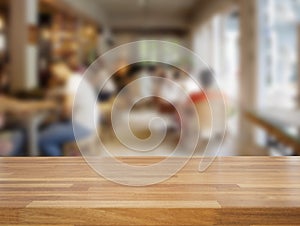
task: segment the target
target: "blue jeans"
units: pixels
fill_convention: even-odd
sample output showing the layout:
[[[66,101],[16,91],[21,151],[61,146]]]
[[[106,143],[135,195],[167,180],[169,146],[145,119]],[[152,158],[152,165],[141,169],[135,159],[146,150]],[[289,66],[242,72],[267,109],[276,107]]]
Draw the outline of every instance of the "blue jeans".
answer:
[[[14,156],[20,156],[24,155],[24,143],[25,145],[24,133],[21,131],[17,131],[19,132],[15,132],[11,140],[11,141],[13,144],[14,145],[13,150],[11,155]]]
[[[75,136],[73,131],[73,127],[71,122],[64,122],[60,123],[54,124],[43,130],[39,136],[39,145],[43,155],[50,156],[61,156],[62,154],[62,146],[66,143],[75,141]],[[91,131],[79,125],[73,125],[76,129],[76,138],[81,139],[83,139],[87,137],[91,134]]]

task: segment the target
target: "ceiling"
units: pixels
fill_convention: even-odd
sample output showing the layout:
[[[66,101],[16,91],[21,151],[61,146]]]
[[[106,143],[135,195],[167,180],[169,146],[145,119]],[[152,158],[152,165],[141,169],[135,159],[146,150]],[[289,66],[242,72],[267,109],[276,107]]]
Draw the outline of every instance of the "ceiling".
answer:
[[[135,30],[144,29],[187,29],[190,21],[189,20],[192,16],[192,12],[195,12],[195,7],[199,7],[199,6],[203,0],[97,0],[96,2],[99,8],[105,13],[107,20],[108,24],[115,30],[130,29],[137,29]]]
[[[92,19],[100,25],[109,27],[113,30],[132,30],[139,31],[147,29],[150,30],[175,30],[184,31],[188,30],[191,23],[191,20],[199,8],[200,10],[204,3],[212,0],[63,0],[66,4],[84,14]],[[7,5],[8,0],[0,0],[0,5]],[[53,0],[41,0],[50,2]],[[57,0],[55,1],[59,2],[62,0]]]

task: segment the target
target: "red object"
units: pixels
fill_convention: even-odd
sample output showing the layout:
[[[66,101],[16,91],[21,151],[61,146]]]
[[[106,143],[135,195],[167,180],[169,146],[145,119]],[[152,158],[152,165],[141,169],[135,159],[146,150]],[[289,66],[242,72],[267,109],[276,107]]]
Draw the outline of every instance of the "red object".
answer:
[[[193,102],[193,103],[206,102],[208,101],[208,97],[207,99],[208,96],[210,100],[215,99],[222,99],[222,95],[220,95],[220,93],[212,91],[208,91],[206,92],[200,91],[202,92],[197,92],[190,94],[190,97]]]
[[[196,93],[192,93],[190,96],[191,99],[194,103],[207,101],[207,100],[206,96],[204,92],[198,92]]]

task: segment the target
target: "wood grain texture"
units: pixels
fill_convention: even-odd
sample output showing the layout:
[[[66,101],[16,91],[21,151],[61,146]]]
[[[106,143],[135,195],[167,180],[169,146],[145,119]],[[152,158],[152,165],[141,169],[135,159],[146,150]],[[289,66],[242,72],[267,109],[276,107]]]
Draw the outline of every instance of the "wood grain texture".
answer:
[[[217,158],[207,171],[200,174],[197,170],[200,159],[195,157],[178,173],[165,182],[155,185],[144,187],[129,187],[116,184],[108,181],[92,171],[81,157],[43,158],[0,158],[0,225],[41,225],[45,224],[50,225],[208,225],[215,224],[238,225],[283,225],[300,224],[300,157],[227,157]],[[134,164],[157,162],[160,158],[131,158],[121,159]]]

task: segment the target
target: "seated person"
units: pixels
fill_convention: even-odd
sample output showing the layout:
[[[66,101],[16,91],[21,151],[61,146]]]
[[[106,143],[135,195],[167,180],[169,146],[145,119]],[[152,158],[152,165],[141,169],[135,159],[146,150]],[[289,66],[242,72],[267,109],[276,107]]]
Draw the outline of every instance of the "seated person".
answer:
[[[38,114],[40,111],[51,110],[55,109],[56,105],[53,104],[53,102],[42,100],[44,101],[28,100],[20,100],[9,96],[6,91],[2,89],[2,86],[0,86],[0,148],[0,156],[16,156],[25,155],[27,147],[25,140],[25,136],[27,131],[23,122],[27,121],[27,116]]]
[[[75,141],[75,136],[73,130],[73,126],[76,130],[76,138],[83,139],[91,135],[93,132],[94,125],[87,119],[91,117],[89,109],[94,103],[94,90],[90,84],[87,81],[83,80],[81,75],[73,72],[71,70],[63,61],[57,60],[51,64],[50,69],[53,81],[52,83],[62,88],[60,93],[62,102],[60,106],[62,107],[59,121],[49,126],[40,133],[39,140],[40,149],[44,155],[51,156],[62,156],[62,146],[66,143]],[[84,84],[85,92],[80,92],[81,96],[74,102],[77,89],[82,81]],[[73,124],[72,121],[72,109],[73,111]],[[97,123],[99,119],[95,119],[95,123]],[[96,115],[98,110],[95,106]]]
[[[22,151],[21,149],[23,142],[23,133],[18,130],[12,130],[7,128],[7,124],[5,118],[7,111],[12,110],[22,110],[15,108],[21,107],[17,102],[17,101],[7,97],[7,94],[9,90],[9,83],[7,67],[7,63],[0,66],[0,104],[1,102],[0,111],[0,156],[10,156],[21,155]]]
[[[22,151],[24,141],[23,136],[23,132],[22,134],[21,130],[8,129],[5,116],[6,116],[6,111],[7,111],[13,108],[18,111],[20,110],[17,105],[17,101],[0,94],[1,109],[0,110],[0,156],[18,156],[23,154]]]
[[[18,156],[22,154],[22,150],[23,138],[22,133],[17,131],[13,131],[5,130],[1,131],[1,127],[4,128],[4,114],[0,114],[0,156]]]

